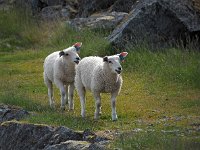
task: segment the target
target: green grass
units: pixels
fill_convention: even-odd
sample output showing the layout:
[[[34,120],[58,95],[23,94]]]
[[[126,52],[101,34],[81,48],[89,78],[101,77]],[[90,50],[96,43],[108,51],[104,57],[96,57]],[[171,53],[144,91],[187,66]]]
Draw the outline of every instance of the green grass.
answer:
[[[146,149],[153,150],[157,149],[162,150],[172,150],[176,149],[180,150],[184,149],[191,150],[198,150],[200,146],[200,140],[197,138],[189,138],[185,136],[180,136],[169,134],[162,133],[155,131],[154,132],[150,131],[144,132],[146,131],[140,131],[142,132],[135,133],[131,135],[120,135],[120,136],[116,143],[115,147],[111,147],[113,148],[117,148],[119,147],[122,149],[130,150],[134,149],[137,150]]]
[[[102,94],[102,115],[99,121],[93,120],[94,112],[94,101],[91,93],[87,92],[86,111],[87,116],[84,120],[80,116],[80,106],[79,97],[75,91],[75,109],[72,113],[67,110],[62,113],[59,108],[60,104],[59,90],[55,87],[56,110],[51,110],[48,103],[47,90],[43,82],[43,62],[45,57],[54,51],[61,50],[72,45],[76,42],[84,42],[81,51],[81,57],[92,55],[97,55],[101,56],[113,54],[120,51],[112,48],[104,37],[105,33],[91,31],[87,29],[80,31],[73,30],[64,23],[56,22],[38,24],[32,20],[18,20],[19,15],[16,11],[10,12],[4,12],[0,11],[0,29],[5,32],[0,32],[0,103],[14,105],[22,107],[27,110],[33,112],[33,115],[23,120],[25,122],[46,124],[57,126],[63,125],[76,130],[82,130],[89,128],[95,131],[102,130],[111,130],[115,132],[121,132],[121,135],[114,145],[119,148],[126,149],[168,149],[173,149],[174,144],[178,143],[175,147],[178,149],[188,148],[191,143],[198,146],[199,141],[196,142],[195,138],[200,136],[193,124],[200,124],[199,116],[200,100],[200,53],[193,50],[189,51],[178,49],[168,49],[164,51],[158,51],[154,52],[150,51],[144,46],[140,46],[128,49],[129,53],[125,61],[122,65],[124,71],[122,75],[124,80],[122,89],[120,94],[117,98],[117,111],[119,120],[115,122],[111,121],[110,94]],[[183,138],[181,135],[163,135],[161,130],[173,130],[178,129],[185,134]],[[131,131],[136,128],[140,128],[146,131],[150,128],[156,132],[144,132],[130,135],[126,133]],[[178,117],[184,117],[181,119],[175,119]],[[193,132],[185,132],[189,129]]]

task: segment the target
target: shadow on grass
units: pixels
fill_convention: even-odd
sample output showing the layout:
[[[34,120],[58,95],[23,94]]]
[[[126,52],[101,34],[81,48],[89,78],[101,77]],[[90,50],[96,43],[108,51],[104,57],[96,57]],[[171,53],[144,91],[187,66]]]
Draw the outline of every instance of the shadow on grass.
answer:
[[[79,113],[78,111],[78,113],[74,111],[69,111],[67,108],[65,111],[61,111],[59,107],[56,107],[56,109],[51,109],[48,105],[44,105],[31,99],[27,97],[27,98],[23,95],[19,93],[17,94],[10,91],[11,92],[7,92],[0,96],[0,103],[22,107],[25,110],[33,112],[29,117],[25,118],[25,121],[27,121],[31,123],[41,124],[45,124],[55,126],[66,126],[73,129],[78,130],[84,130],[88,128],[91,130],[98,130],[102,127],[103,127],[106,121],[105,118],[103,120],[99,120],[97,121],[93,119],[93,116],[89,116],[85,118],[82,118]]]
[[[90,117],[83,118],[79,116],[77,116],[71,113],[67,112],[67,111],[63,113],[56,111],[48,111],[39,114],[33,115],[26,119],[28,122],[33,123],[46,124],[50,124],[54,126],[66,126],[69,128],[76,130],[80,130],[82,131],[86,129],[94,130],[98,130],[101,129],[102,126],[104,126],[104,121],[100,120],[97,121]]]
[[[0,96],[0,103],[11,105],[13,105],[21,107],[27,110],[28,111],[35,111],[39,112],[48,111],[52,111],[49,107],[42,105],[38,102],[36,102],[30,99],[31,98],[27,98],[24,96],[19,94],[15,94],[11,92],[8,92],[4,93],[4,94]]]

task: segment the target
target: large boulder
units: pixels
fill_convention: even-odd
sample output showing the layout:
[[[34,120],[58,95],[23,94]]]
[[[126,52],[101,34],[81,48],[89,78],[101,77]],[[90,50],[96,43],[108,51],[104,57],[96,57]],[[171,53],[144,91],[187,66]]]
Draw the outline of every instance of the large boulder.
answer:
[[[200,17],[194,8],[192,2],[189,0],[140,0],[134,7],[125,21],[118,26],[108,38],[112,44],[118,47],[123,48],[130,44],[130,43],[134,45],[141,42],[144,42],[154,47],[168,47],[170,43],[170,45],[175,45],[180,42],[187,46],[187,41],[193,41],[200,38]]]
[[[84,138],[88,135],[88,130],[85,134],[85,132],[77,132],[70,129],[66,127],[55,127],[43,125],[37,125],[24,123],[14,122],[3,122],[0,126],[0,149],[3,150],[8,150],[17,149],[21,150],[26,149],[37,149],[56,150],[61,149],[65,150],[69,150],[73,149],[75,150],[92,149],[96,150],[98,149],[100,150],[105,149],[105,145],[102,145],[98,139],[104,140],[108,140],[104,138],[99,138],[96,134],[91,136],[94,136],[93,140],[89,142],[88,138]]]
[[[128,14],[123,12],[113,12],[109,13],[102,13],[93,15],[86,18],[76,18],[69,21],[68,20],[68,24],[74,28],[79,29],[85,28],[96,29],[106,29],[113,30]]]

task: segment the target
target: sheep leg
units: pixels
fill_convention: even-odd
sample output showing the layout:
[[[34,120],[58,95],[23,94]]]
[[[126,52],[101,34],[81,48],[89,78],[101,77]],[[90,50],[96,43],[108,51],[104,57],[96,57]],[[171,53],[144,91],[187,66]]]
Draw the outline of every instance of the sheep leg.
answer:
[[[55,108],[55,103],[53,97],[53,85],[51,81],[45,76],[45,73],[44,76],[44,81],[48,89],[48,91],[49,103],[51,108]]]
[[[48,87],[48,94],[50,106],[51,108],[55,109],[55,103],[53,97],[53,85],[51,84],[52,85]]]
[[[75,86],[74,87],[74,83],[72,83],[71,85],[70,83],[69,92],[69,103],[68,101],[69,105],[69,110],[73,110],[74,108],[74,103],[73,99]]]
[[[79,85],[77,88],[77,92],[78,92],[80,98],[81,108],[81,116],[84,117],[85,117],[85,94],[86,92],[84,87]]]
[[[66,90],[63,83],[59,80],[55,80],[55,82],[56,86],[60,89],[61,101],[61,109],[62,111],[65,110],[66,98],[65,100],[66,94]]]
[[[112,120],[115,121],[118,119],[116,111],[116,98],[118,94],[116,93],[111,93],[111,101],[112,115]]]
[[[101,100],[100,93],[94,92],[93,94],[95,99],[95,103],[96,109],[95,110],[94,119],[99,119],[99,117],[101,110]]]
[[[68,104],[68,85],[66,85],[65,88],[66,93],[64,99],[64,103],[67,104]]]
[[[84,87],[83,87],[81,92],[79,92],[80,99],[81,107],[81,116],[83,117],[87,116],[85,114],[85,103],[86,99],[85,98],[85,94],[86,92]]]

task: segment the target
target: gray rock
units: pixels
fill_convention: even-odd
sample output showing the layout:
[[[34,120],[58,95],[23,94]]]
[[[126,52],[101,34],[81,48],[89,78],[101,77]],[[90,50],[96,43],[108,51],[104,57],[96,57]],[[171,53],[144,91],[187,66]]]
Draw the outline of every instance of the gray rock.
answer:
[[[66,0],[40,0],[40,1],[45,3],[49,6],[62,5],[64,4]]]
[[[78,141],[70,140],[68,141],[62,142],[59,144],[51,145],[44,148],[44,150],[84,150],[88,149],[91,144],[92,143],[89,143],[85,141]]]
[[[0,0],[0,4],[3,4],[4,2],[4,0]]]
[[[15,119],[15,120],[19,120],[23,118],[28,116],[30,114],[25,110],[24,110],[21,108],[13,106],[6,105],[0,104],[0,123],[5,121],[9,121]]]
[[[48,126],[42,125],[26,124],[14,122],[5,122],[1,124],[0,129],[0,149],[4,150],[13,149],[42,149],[49,145],[60,144],[58,143],[64,142],[68,140],[81,140],[82,138],[82,134],[78,132],[76,132],[68,128],[64,127],[57,127],[59,128]]]
[[[50,6],[46,7],[41,10],[41,15],[42,19],[48,20],[52,20],[59,19],[62,17],[61,11],[62,13],[62,6],[60,5],[56,5],[58,6]]]
[[[200,11],[200,1],[198,0],[193,0],[193,3],[195,8],[199,13]]]
[[[57,5],[55,6],[49,6],[42,9],[40,13],[41,18],[45,20],[55,20],[60,19],[67,20],[74,17],[76,15],[77,11],[74,9],[69,5],[68,5],[64,7],[61,5]]]
[[[130,43],[134,45],[144,41],[151,46],[155,47],[153,48],[168,47],[170,44],[175,46],[178,42],[182,42],[186,47],[187,45],[188,37],[192,41],[199,47],[199,41],[196,41],[196,36],[198,40],[200,37],[200,16],[195,10],[190,0],[141,0],[135,5],[133,9],[130,13],[127,19],[122,22],[113,32],[108,38],[111,43],[116,46],[120,48],[126,47]]]
[[[111,7],[109,10],[110,11],[123,12],[127,12],[128,13],[132,10],[133,6],[136,2],[138,0],[117,0]]]
[[[93,143],[95,144],[91,143],[90,143],[86,141],[80,141],[68,140],[70,141],[62,142],[59,144],[51,145],[44,148],[44,150],[104,150],[106,149],[105,146],[99,145],[101,144]]]
[[[129,14],[122,12],[113,12],[109,13],[102,13],[90,16],[91,17],[85,18],[76,18],[69,21],[68,22],[71,26],[77,29],[81,29],[85,27],[93,29],[101,28],[102,29],[113,29]]]
[[[88,130],[83,133],[74,131],[66,127],[55,127],[43,125],[39,125],[23,123],[15,122],[3,122],[0,126],[0,149],[3,150],[19,149],[22,150],[28,149],[32,150],[39,149],[54,150],[61,149],[65,150],[70,149],[78,150],[79,149],[85,149],[98,150],[106,149],[105,144],[101,144],[101,142],[108,140],[107,139],[99,137],[94,133]],[[95,137],[94,139],[88,138],[91,134]],[[94,140],[98,139],[98,141]]]
[[[78,17],[84,17],[84,18],[89,16],[95,12],[101,11],[107,9],[114,4],[115,1],[118,1],[116,0],[79,0],[79,4]]]

